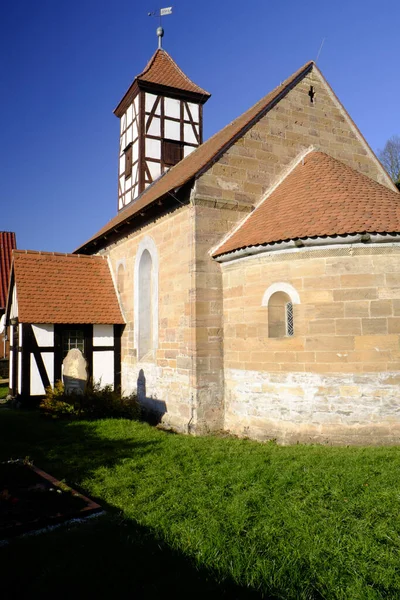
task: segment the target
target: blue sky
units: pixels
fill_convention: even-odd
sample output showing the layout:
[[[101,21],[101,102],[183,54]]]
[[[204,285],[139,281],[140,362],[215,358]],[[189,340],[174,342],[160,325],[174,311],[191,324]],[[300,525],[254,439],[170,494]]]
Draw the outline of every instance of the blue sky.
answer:
[[[0,30],[1,69],[0,128],[0,197],[1,205],[0,230],[16,231],[18,248],[68,252],[80,245],[117,213],[118,120],[112,111],[136,75],[141,71],[156,48],[156,20],[146,14],[157,7],[153,0],[121,0],[117,3],[106,0],[4,0],[2,7]],[[400,7],[398,0],[319,0],[296,0],[204,1],[175,0],[173,14],[164,19],[164,46],[189,77],[213,94],[204,109],[204,135],[205,139],[243,112],[307,61],[316,58],[322,39],[326,38],[318,65],[373,149],[381,148],[391,135],[400,133],[400,81],[399,77],[400,37],[398,30]]]

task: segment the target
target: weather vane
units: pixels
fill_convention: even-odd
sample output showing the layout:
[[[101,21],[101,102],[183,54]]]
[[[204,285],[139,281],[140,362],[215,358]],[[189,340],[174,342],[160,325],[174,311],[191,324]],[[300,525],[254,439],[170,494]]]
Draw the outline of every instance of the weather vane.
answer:
[[[149,11],[148,16],[153,17],[159,17],[159,27],[157,28],[158,44],[158,48],[161,49],[162,47],[162,38],[164,34],[164,30],[161,25],[162,21],[161,22],[162,17],[172,14],[172,6],[164,8],[161,8],[157,11],[150,12]]]

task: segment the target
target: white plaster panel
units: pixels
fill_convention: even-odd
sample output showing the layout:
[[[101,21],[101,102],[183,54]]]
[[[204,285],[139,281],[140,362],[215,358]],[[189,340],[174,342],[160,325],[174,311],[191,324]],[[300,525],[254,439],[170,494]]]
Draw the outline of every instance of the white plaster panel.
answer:
[[[127,131],[126,134],[125,147],[130,143],[131,143],[133,139],[132,136],[132,126],[130,126]]]
[[[18,352],[18,393],[21,393],[22,389],[22,370],[21,366],[22,358],[21,360],[22,354],[21,352]]]
[[[124,198],[120,197],[118,203],[119,210],[123,208],[123,199]]]
[[[161,141],[146,138],[145,143],[145,153],[146,157],[161,159]]]
[[[125,194],[125,205],[130,203],[132,199],[132,192],[131,190],[129,191]]]
[[[93,346],[113,346],[114,341],[113,326],[108,324],[93,324]]]
[[[18,316],[18,309],[17,294],[17,290],[15,284],[14,285],[14,286],[12,294],[12,303],[10,309],[10,318],[14,318]]]
[[[146,112],[151,112],[152,109],[156,100],[157,100],[157,95],[156,95],[149,93],[146,92],[145,97],[145,108]]]
[[[120,123],[121,129],[120,127],[121,134],[126,128],[126,113],[124,113],[121,119]]]
[[[133,189],[132,196],[133,199],[137,197],[138,193],[138,185],[135,185]]]
[[[164,101],[164,113],[166,117],[171,117],[175,118],[180,119],[180,101],[176,99],[168,98],[166,97]]]
[[[159,118],[155,117],[153,117],[149,128],[147,132],[150,135],[159,136],[161,135],[160,120]]]
[[[114,384],[114,350],[106,351],[98,351],[96,352],[94,347],[93,352],[93,380],[96,382],[100,380],[101,386],[110,385]]]
[[[49,380],[51,386],[53,387],[54,385],[54,353],[52,352],[45,352],[47,353],[42,353],[42,357],[44,364]]]
[[[13,379],[13,351],[10,347],[9,358],[9,387],[13,386],[12,385]],[[10,331],[12,330],[12,326],[11,325]]]
[[[135,141],[132,146],[132,160],[134,164],[138,159],[138,152],[139,146],[138,141]]]
[[[132,174],[131,179],[133,185],[137,180],[138,164],[135,164],[132,168]]]
[[[54,346],[54,328],[53,324],[33,324],[32,327],[37,343],[39,347],[44,346]]]
[[[139,98],[137,95],[134,99],[133,104],[133,111],[136,116],[138,115],[139,111]]]
[[[132,104],[128,107],[126,115],[127,119],[127,125],[128,127],[131,123],[133,119],[133,108]]]
[[[148,160],[147,165],[148,167],[152,177],[153,181],[160,176],[161,172],[161,165],[160,163],[156,163],[149,161]]]
[[[32,353],[30,356],[30,389],[31,395],[44,395],[45,393],[44,387],[42,383],[40,375],[35,358]]]
[[[184,146],[183,152],[185,157],[192,153],[196,148],[192,146]]]
[[[138,128],[137,121],[135,120],[132,125],[132,132],[133,140],[135,140],[138,136]]]
[[[193,128],[191,124],[186,124],[185,122],[184,127],[184,141],[188,143],[197,143],[197,140],[194,133]]]
[[[120,174],[122,174],[124,173],[125,165],[125,157],[123,154],[121,157],[120,155],[119,166],[119,170]],[[121,186],[123,182],[123,178],[121,178],[120,180]]]
[[[166,119],[165,118],[164,125],[164,134],[166,139],[168,139],[180,141],[180,123]]]
[[[131,175],[129,178],[125,178],[124,181],[124,191],[128,191],[131,186]]]
[[[193,103],[187,102],[192,118],[192,119],[195,123],[199,123],[199,105]],[[185,120],[190,120],[187,111],[185,105]]]
[[[20,324],[18,328],[18,342],[20,347],[22,347],[22,328],[27,325],[21,324]]]

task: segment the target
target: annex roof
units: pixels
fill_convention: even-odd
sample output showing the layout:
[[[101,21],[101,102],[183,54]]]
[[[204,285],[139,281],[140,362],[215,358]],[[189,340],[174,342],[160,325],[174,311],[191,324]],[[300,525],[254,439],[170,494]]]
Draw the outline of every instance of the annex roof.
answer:
[[[147,64],[144,70],[138,75],[137,75],[118,105],[114,112],[117,116],[121,116],[119,108],[126,103],[124,103],[125,98],[131,94],[136,84],[144,83],[180,90],[202,96],[203,103],[209,98],[211,94],[193,82],[178,66],[169,54],[163,49],[157,49]]]
[[[122,316],[107,259],[105,257],[15,250],[13,254],[13,265],[14,281],[17,289],[18,317],[21,323],[64,323],[123,324],[124,320]]]
[[[9,281],[12,258],[12,252],[16,247],[16,237],[14,232],[0,232],[0,310],[5,308],[7,301],[7,296]]]
[[[251,125],[265,114],[295,83],[306,75],[312,69],[314,62],[309,61],[280,85],[264,97],[248,110],[201,145],[193,152],[168,171],[142,193],[137,199],[122,210],[91,238],[76,251],[82,250],[92,242],[97,240],[115,228],[120,226],[164,195],[172,192],[203,172],[247,130]]]
[[[361,233],[400,233],[400,194],[378,183],[325,153],[315,151],[308,154],[245,220],[239,228],[212,253],[214,257],[247,247],[300,239]]]

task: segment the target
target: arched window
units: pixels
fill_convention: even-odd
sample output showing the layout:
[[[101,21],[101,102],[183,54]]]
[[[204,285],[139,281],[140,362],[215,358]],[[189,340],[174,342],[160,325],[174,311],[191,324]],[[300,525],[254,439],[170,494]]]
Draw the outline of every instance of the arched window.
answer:
[[[293,308],[294,304],[300,303],[300,299],[296,290],[290,284],[282,283],[277,283],[270,286],[264,294],[262,305],[268,307],[268,336],[271,338],[281,338],[294,335],[295,326],[294,321],[294,312]]]
[[[153,349],[152,330],[152,315],[153,311],[152,300],[152,261],[151,256],[148,250],[144,250],[141,256],[139,266],[139,339],[138,356],[139,360],[151,350]]]
[[[138,360],[145,358],[153,361],[158,344],[158,253],[154,242],[150,237],[146,237],[140,242],[135,262],[134,287],[134,339]]]

